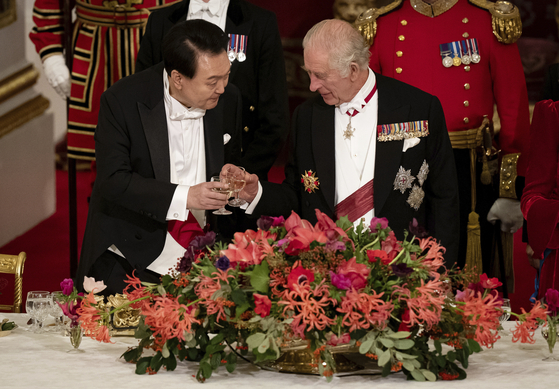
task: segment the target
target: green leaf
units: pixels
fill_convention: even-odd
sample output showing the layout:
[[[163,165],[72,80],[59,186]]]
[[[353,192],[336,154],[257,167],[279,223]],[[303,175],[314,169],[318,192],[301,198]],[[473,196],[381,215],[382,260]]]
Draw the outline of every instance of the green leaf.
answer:
[[[362,342],[360,346],[359,347],[359,352],[362,354],[364,354],[368,353],[372,345],[373,345],[374,339],[373,337],[369,337],[366,341]]]
[[[408,361],[403,361],[402,364],[404,369],[405,369],[411,372],[411,370],[412,372],[415,368],[412,362]]]
[[[162,358],[162,356],[160,352],[157,352],[152,358],[150,362],[150,366],[152,370],[158,371],[163,363]]]
[[[247,303],[247,298],[246,294],[242,289],[238,288],[232,290],[231,295],[232,300],[237,306],[241,306]]]
[[[264,340],[258,347],[258,352],[263,353],[264,353],[269,349],[270,345],[270,339],[267,337],[266,336]]]
[[[442,347],[440,342],[438,341],[440,340],[435,340],[434,343],[435,348],[437,352],[437,353],[441,353],[442,351]]]
[[[221,362],[221,353],[214,353],[216,354],[212,354],[210,362],[210,364],[213,370],[215,370],[220,366]]]
[[[394,347],[400,350],[407,350],[411,348],[415,345],[415,342],[411,339],[402,339],[398,340],[395,340],[394,343]]]
[[[387,348],[393,348],[395,344],[395,342],[393,340],[385,338],[379,338],[380,342]]]
[[[170,355],[170,351],[169,351],[167,342],[166,341],[162,349],[161,353],[164,358],[168,358]]]
[[[206,379],[210,378],[213,370],[211,366],[208,362],[201,362],[200,365],[200,369],[202,373],[202,376]]]
[[[164,363],[166,367],[167,371],[172,371],[176,369],[177,363],[176,359],[172,354],[172,356],[164,360]]]
[[[410,332],[406,331],[399,331],[399,332],[387,334],[387,336],[393,339],[403,339],[408,338],[411,334]]]
[[[151,358],[153,357],[142,357],[136,364],[136,368],[135,373],[138,374],[145,374],[147,369],[150,364]]]
[[[441,355],[440,355],[435,358],[437,365],[441,367],[441,368],[445,366],[447,361],[445,357]]]
[[[453,351],[449,351],[446,356],[447,360],[451,362],[454,362],[456,359],[456,353]]]
[[[411,373],[411,374],[416,381],[424,382],[425,381],[425,377],[420,371],[416,370],[412,370]]]
[[[378,364],[379,366],[383,366],[389,362],[390,360],[390,351],[388,350],[386,350],[382,352],[378,356]]]
[[[250,277],[250,283],[253,288],[257,291],[264,294],[268,293],[269,283],[269,269],[267,261],[264,260],[260,265],[254,266],[253,270],[245,273]]]
[[[164,286],[160,284],[157,286],[157,290],[159,294],[159,295],[163,297],[166,296],[167,293],[164,287],[162,287]]]
[[[477,353],[482,351],[481,347],[478,342],[473,339],[468,339],[468,346],[469,348],[472,352]]]
[[[436,375],[432,372],[426,369],[422,369],[421,372],[428,381],[435,382],[437,379]]]
[[[253,350],[259,347],[261,343],[265,340],[266,336],[262,333],[256,333],[246,338],[246,342],[249,348],[249,350]]]

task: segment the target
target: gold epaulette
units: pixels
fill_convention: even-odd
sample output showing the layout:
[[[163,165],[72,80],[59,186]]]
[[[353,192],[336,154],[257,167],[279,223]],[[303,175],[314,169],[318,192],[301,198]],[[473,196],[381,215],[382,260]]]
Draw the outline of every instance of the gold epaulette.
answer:
[[[358,16],[354,23],[355,28],[362,34],[367,44],[372,45],[376,34],[377,28],[377,23],[376,21],[378,17],[391,11],[401,5],[402,0],[397,0],[383,7],[379,8],[371,8],[365,11]]]
[[[507,154],[502,157],[500,173],[499,192],[499,197],[503,198],[518,199],[516,193],[515,186],[517,175],[517,164],[520,154],[521,153],[515,153],[511,154]]]
[[[515,5],[508,1],[502,1],[500,0],[495,2],[486,0],[468,0],[473,4],[481,8],[486,9],[492,14],[492,21],[493,33],[501,44],[510,44],[516,42],[520,37],[522,33],[522,24],[519,11]]]

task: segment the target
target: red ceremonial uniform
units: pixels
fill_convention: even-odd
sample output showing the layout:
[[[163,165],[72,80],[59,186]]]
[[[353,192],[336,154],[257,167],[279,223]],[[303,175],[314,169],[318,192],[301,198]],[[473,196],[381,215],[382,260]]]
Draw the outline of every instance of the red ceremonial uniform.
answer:
[[[526,186],[522,198],[522,211],[527,221],[528,241],[534,252],[533,258],[541,259],[546,248],[552,250],[545,260],[540,275],[539,298],[544,296],[548,288],[559,289],[559,259],[558,255],[559,243],[559,102],[545,100],[537,103],[534,110],[531,134],[529,161],[526,177]]]
[[[460,132],[479,128],[486,115],[491,121],[496,104],[501,123],[500,134],[495,138],[497,149],[501,149],[501,156],[511,153],[523,153],[527,150],[529,139],[529,108],[524,73],[517,45],[500,43],[493,31],[491,14],[488,10],[475,6],[467,0],[440,0],[432,5],[439,11],[435,15],[426,13],[431,7],[424,2],[413,0],[405,0],[392,11],[378,17],[376,34],[371,49],[370,67],[375,71],[415,86],[438,97],[442,104],[449,133]],[[472,204],[470,182],[472,178],[470,172],[469,150],[454,150],[460,189],[461,216],[462,221],[460,251],[465,256],[466,227]],[[494,187],[481,185],[479,181],[481,163],[477,166],[476,207],[481,226],[481,241],[484,266],[490,263],[487,252],[491,250],[491,241],[487,238],[491,232],[484,232],[487,214],[498,194]],[[472,41],[476,39],[479,62],[444,66],[440,48],[452,47],[452,42]],[[524,176],[527,157],[520,157],[518,164],[518,175]],[[498,176],[494,176],[493,183],[499,181]]]
[[[93,161],[95,157],[95,146],[93,136],[97,122],[101,94],[110,86],[121,78],[134,73],[134,68],[141,37],[151,10],[169,5],[181,0],[122,0],[116,1],[94,0],[76,0],[71,3],[75,8],[77,17],[73,32],[73,59],[71,73],[71,94],[69,100],[68,137],[68,157]],[[63,54],[62,34],[63,30],[63,12],[60,8],[60,0],[35,0],[33,18],[35,25],[30,33],[30,37],[43,60],[52,55]]]

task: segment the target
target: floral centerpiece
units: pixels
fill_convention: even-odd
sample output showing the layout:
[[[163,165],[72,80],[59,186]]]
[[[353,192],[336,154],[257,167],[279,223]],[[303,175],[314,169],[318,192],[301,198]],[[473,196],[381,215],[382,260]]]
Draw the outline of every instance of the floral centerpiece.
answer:
[[[214,243],[215,236],[211,232],[195,239],[172,273],[162,276],[160,284],[143,283],[137,278],[130,278],[125,292],[131,306],[141,310],[142,319],[136,334],[140,344],[122,354],[126,361],[136,362],[136,374],[155,373],[163,367],[173,371],[179,359],[199,362],[196,378],[203,383],[222,365],[230,372],[236,368],[237,355],[251,353],[256,363],[278,359],[289,342],[306,342],[315,357],[319,373],[330,380],[336,371],[331,346],[347,344],[378,363],[384,376],[400,369],[408,378],[417,380],[464,379],[469,355],[497,342],[502,300],[494,290],[501,283],[482,274],[443,268],[444,249],[414,221],[402,241],[398,240],[385,219],[374,219],[369,226],[359,225],[356,229],[346,217],[335,222],[317,210],[317,222],[314,226],[294,213],[288,219],[265,217],[258,220],[258,230],[235,234],[233,244]],[[108,341],[105,328],[111,313],[99,306],[90,294],[79,309],[81,323],[90,335],[102,341]],[[520,315],[523,325],[517,330],[519,338],[532,331],[531,320],[546,314],[543,306],[537,304],[531,312]]]
[[[548,358],[551,360],[558,360],[559,357],[553,356],[554,347],[557,341],[557,328],[559,325],[559,291],[551,288],[546,291],[543,301],[547,306],[548,308],[547,314],[545,318],[539,318],[538,323],[543,326],[542,329],[542,334],[546,340],[550,354],[551,354]]]

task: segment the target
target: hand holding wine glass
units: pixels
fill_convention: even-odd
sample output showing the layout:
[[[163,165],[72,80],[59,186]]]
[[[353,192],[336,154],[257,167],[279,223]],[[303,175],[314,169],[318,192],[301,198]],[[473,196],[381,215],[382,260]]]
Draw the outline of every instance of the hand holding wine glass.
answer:
[[[231,169],[227,171],[227,176],[231,185],[233,189],[234,198],[228,202],[229,205],[235,207],[239,207],[247,203],[246,201],[238,197],[239,194],[245,186],[246,183],[245,178],[245,168],[237,166],[240,171],[234,171]]]
[[[232,188],[230,184],[230,180],[227,176],[223,177],[217,176],[211,176],[211,182],[219,182],[224,185],[220,187],[216,187],[212,188],[212,191],[222,194],[226,194],[227,198],[231,197],[232,192]],[[231,215],[232,213],[224,208],[224,206],[219,209],[214,211],[213,210],[213,214],[220,215]]]

